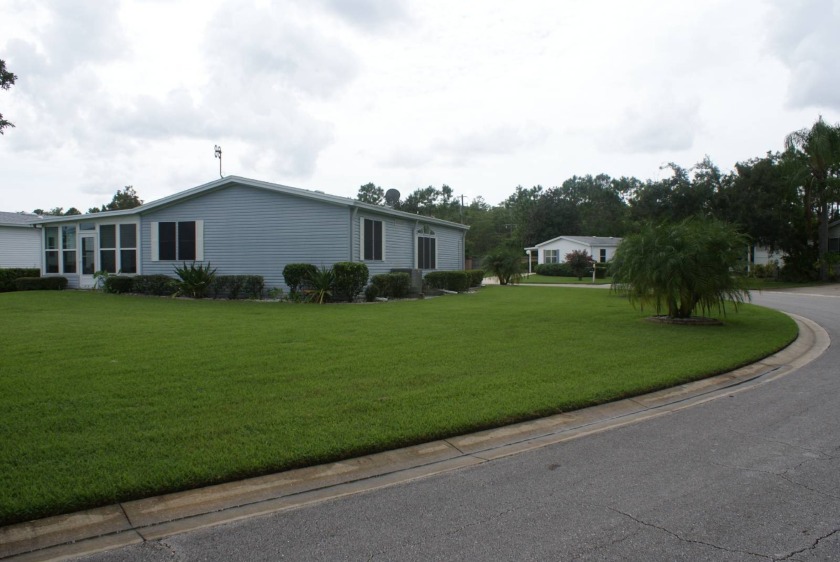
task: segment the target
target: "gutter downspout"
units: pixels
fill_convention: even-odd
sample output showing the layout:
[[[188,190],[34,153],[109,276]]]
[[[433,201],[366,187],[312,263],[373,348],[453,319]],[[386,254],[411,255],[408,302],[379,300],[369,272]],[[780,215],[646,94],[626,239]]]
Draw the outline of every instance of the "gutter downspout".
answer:
[[[349,245],[349,250],[348,261],[353,263],[353,253],[354,243],[353,230],[353,226],[356,222],[358,210],[358,207],[353,206],[350,216],[349,229],[348,235]]]

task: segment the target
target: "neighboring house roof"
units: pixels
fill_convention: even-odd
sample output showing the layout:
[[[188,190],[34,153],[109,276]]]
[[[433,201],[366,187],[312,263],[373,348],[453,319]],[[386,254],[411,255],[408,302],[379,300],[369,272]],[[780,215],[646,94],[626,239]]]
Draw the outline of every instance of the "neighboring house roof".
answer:
[[[35,220],[42,218],[38,215],[23,213],[0,212],[0,226],[15,227],[32,227]]]
[[[560,240],[566,240],[593,247],[617,247],[622,240],[621,238],[609,237],[597,237],[570,235],[564,235],[539,243],[532,247],[526,248],[526,250],[534,250],[550,244]]]
[[[78,215],[70,217],[44,217],[34,222],[45,223],[73,220],[142,214],[151,210],[171,205],[184,200],[196,197],[208,192],[225,188],[231,185],[241,185],[319,201],[330,204],[343,206],[413,220],[421,219],[426,223],[439,224],[465,230],[469,230],[469,226],[440,219],[399,211],[386,207],[365,203],[344,197],[329,195],[319,191],[314,191],[235,176],[228,176],[142,205],[129,210],[109,211],[94,214]]]

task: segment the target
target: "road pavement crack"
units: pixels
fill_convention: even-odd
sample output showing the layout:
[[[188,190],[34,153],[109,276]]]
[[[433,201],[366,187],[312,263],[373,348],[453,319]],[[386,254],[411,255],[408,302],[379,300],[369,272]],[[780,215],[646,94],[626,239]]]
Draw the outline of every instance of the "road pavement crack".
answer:
[[[781,561],[786,560],[791,560],[795,556],[802,553],[815,550],[823,540],[827,539],[839,533],[840,533],[840,529],[835,529],[830,532],[815,539],[810,546],[804,548],[790,553],[780,558],[775,559]]]
[[[773,560],[772,556],[743,550],[731,549],[711,543],[694,539],[687,538],[664,527],[645,521],[625,512],[611,506],[592,504],[593,505],[604,508],[619,514],[632,520],[640,525],[661,531],[673,537],[682,542],[704,546],[732,554],[741,554],[769,560]]]
[[[794,480],[786,475],[786,473],[793,469],[787,469],[781,473],[758,469],[737,466],[720,463],[711,462],[712,465],[724,468],[747,472],[753,472],[776,477],[781,479],[793,485],[830,499],[840,500],[840,496],[837,496],[823,490],[816,489],[795,480]]]

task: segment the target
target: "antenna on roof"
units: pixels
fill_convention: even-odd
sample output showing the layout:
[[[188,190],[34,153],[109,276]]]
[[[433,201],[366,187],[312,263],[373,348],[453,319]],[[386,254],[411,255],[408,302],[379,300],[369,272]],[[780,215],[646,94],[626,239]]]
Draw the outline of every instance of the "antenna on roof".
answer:
[[[223,178],[222,171],[222,150],[220,146],[215,144],[214,148],[214,152],[215,158],[219,158],[219,170],[220,178]]]
[[[393,207],[394,205],[398,203],[401,195],[399,191],[395,189],[389,189],[385,194],[385,199],[386,203],[389,207]]]

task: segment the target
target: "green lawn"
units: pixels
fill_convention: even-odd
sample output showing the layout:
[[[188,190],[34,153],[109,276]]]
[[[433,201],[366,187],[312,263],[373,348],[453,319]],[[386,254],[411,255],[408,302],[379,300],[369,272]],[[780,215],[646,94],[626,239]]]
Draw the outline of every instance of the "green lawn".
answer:
[[[382,450],[587,406],[683,382],[744,364],[781,348],[796,336],[795,323],[780,313],[748,305],[729,315],[724,327],[691,327],[654,324],[611,291],[529,287],[488,287],[475,294],[388,303],[325,306],[121,296],[77,291],[5,293],[0,296],[0,525],[75,510]]]
[[[569,277],[551,276],[534,274],[521,277],[520,283],[525,284],[593,284],[592,281],[591,275],[585,276],[580,280],[576,277]],[[596,279],[594,284],[601,285],[608,285],[612,282],[612,278],[606,278],[604,279]]]

